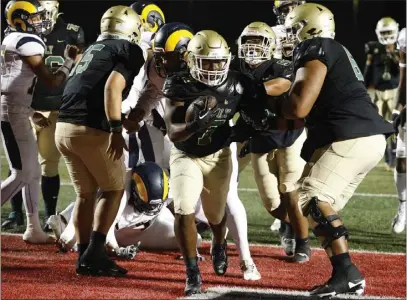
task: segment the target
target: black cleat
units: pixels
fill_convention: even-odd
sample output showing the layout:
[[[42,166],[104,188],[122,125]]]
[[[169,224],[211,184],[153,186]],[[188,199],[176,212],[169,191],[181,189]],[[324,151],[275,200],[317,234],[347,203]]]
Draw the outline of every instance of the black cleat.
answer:
[[[319,296],[317,297],[323,298],[327,297],[328,298],[333,297],[340,294],[344,294],[363,295],[366,284],[365,280],[355,265],[351,264],[345,271],[333,271],[332,275],[328,282],[323,285],[317,286],[312,288],[309,295]]]
[[[200,294],[201,292],[202,281],[199,269],[191,269],[187,270],[187,275],[185,287],[184,292],[185,296],[189,296],[195,294]]]
[[[97,276],[118,277],[122,277],[127,274],[128,271],[118,265],[113,261],[108,258],[103,258],[92,262],[81,259],[77,262],[76,269],[76,274],[84,276]]]
[[[226,273],[228,265],[227,246],[227,241],[225,240],[223,244],[217,245],[212,245],[211,250],[211,256],[214,272],[215,270],[216,275],[222,276]]]
[[[24,219],[22,214],[14,211],[10,213],[7,219],[1,224],[2,230],[9,230],[14,229],[18,226],[20,226],[24,225]]]
[[[282,221],[281,223],[282,225],[279,230],[280,239],[281,245],[284,249],[285,252],[287,256],[293,256],[295,253],[295,234],[293,229],[291,225]]]
[[[296,246],[295,252],[294,256],[293,261],[297,263],[303,263],[307,262],[311,259],[312,253],[311,249],[308,243],[307,244],[299,246]]]

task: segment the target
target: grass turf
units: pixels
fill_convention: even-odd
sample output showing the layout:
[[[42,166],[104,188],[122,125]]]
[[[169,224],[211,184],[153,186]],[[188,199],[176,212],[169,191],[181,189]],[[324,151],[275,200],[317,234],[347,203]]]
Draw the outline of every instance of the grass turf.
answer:
[[[396,197],[362,196],[354,196],[340,214],[346,226],[350,232],[350,247],[353,249],[371,250],[393,252],[405,252],[406,242],[406,237],[405,233],[397,235],[391,233],[391,221],[397,210],[398,205],[398,201]],[[262,206],[261,201],[256,191],[239,190],[239,195],[246,208],[248,217],[249,239],[251,243],[255,243],[278,244],[279,240],[277,233],[271,232],[269,228],[273,221],[272,217],[268,215]],[[356,193],[377,194],[395,194],[396,192],[393,180],[393,173],[385,170],[381,164],[373,169],[358,188]],[[69,185],[70,181],[65,165],[61,158],[60,167],[60,175],[62,183],[57,210],[61,212],[75,197],[73,187]],[[250,164],[242,173],[240,177],[239,189],[255,189],[256,187]],[[3,181],[7,176],[8,166],[3,152],[2,151],[1,170],[1,177]],[[2,208],[1,215],[3,221],[6,218],[12,208],[8,202]],[[40,215],[43,216],[44,201],[40,200]],[[21,226],[12,232],[23,232],[25,227]],[[317,242],[310,233],[313,245],[318,246]]]

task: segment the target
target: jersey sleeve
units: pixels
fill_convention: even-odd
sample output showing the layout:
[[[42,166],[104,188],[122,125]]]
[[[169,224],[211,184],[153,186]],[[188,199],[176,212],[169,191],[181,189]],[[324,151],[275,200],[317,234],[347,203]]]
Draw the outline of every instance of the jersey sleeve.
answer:
[[[118,60],[113,70],[118,72],[123,75],[127,83],[127,85],[131,85],[135,76],[138,74],[144,63],[144,59],[142,51],[140,47],[134,44],[130,43],[126,43],[124,49],[119,55]]]
[[[303,41],[300,45],[295,48],[293,56],[293,60],[294,72],[305,65],[306,62],[314,60],[318,60],[325,64],[329,70],[330,64],[327,55],[329,50],[327,46],[321,38],[313,38],[308,40]]]
[[[406,28],[403,28],[400,32],[398,38],[397,45],[398,43],[398,49],[406,53]]]
[[[271,80],[277,78],[283,78],[292,81],[293,79],[293,71],[292,62],[282,59],[276,59],[275,61],[269,68],[265,73],[264,80],[266,81]]]
[[[17,42],[15,47],[16,49],[17,54],[24,57],[33,56],[39,55],[44,56],[45,50],[45,45],[43,41],[39,38],[32,35],[32,36],[25,35],[20,38]]]

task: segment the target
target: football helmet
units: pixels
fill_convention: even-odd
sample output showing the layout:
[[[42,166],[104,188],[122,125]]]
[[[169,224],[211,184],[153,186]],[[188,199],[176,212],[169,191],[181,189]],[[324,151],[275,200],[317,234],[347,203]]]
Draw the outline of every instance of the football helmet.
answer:
[[[399,25],[393,18],[389,17],[384,17],[378,21],[375,31],[379,42],[384,45],[388,45],[396,43],[399,31]]]
[[[335,26],[334,17],[331,11],[322,5],[313,3],[306,3],[296,7],[287,16],[285,22],[287,37],[285,43],[291,43],[295,46],[305,40],[317,37],[335,38]]]
[[[34,0],[12,0],[7,3],[5,10],[5,18],[7,22],[11,29],[16,31],[29,33],[39,35],[43,35],[45,30],[44,25],[45,11],[38,1]]]
[[[55,1],[39,1],[39,2],[43,8],[44,7],[45,11],[44,28],[45,29],[44,34],[46,35],[52,32],[53,29],[57,21],[58,15],[59,17],[59,2],[54,0]]]
[[[187,45],[194,35],[192,28],[182,23],[176,22],[165,24],[157,31],[153,40],[152,47],[156,70],[161,77],[165,77],[169,74],[181,71],[186,69],[186,63],[184,59],[184,55],[187,50]]]
[[[109,38],[116,39],[124,39],[132,43],[137,44],[139,43],[141,34],[141,27],[142,27],[140,18],[135,11],[130,8],[126,6],[113,6],[106,11],[102,17],[100,26],[101,32],[99,39]]]
[[[139,1],[134,3],[130,6],[140,17],[143,27],[145,31],[153,32],[155,33],[161,26],[165,24],[165,17],[163,12],[156,4],[149,2]]]
[[[274,3],[273,11],[277,18],[277,23],[281,25],[284,25],[286,16],[297,6],[305,3],[305,1],[299,0],[275,0]]]
[[[130,196],[129,201],[137,211],[149,215],[154,215],[159,213],[166,200],[168,199],[169,185],[168,176],[164,170],[154,162],[145,162],[133,168],[131,172],[131,177]]]
[[[274,32],[270,26],[265,23],[261,22],[254,22],[245,27],[245,28],[239,37],[237,42],[238,44],[238,57],[244,60],[247,64],[252,65],[257,65],[267,60],[271,59],[276,49],[276,36]]]
[[[196,80],[201,82],[209,86],[216,86],[222,84],[227,77],[231,60],[231,53],[227,43],[223,37],[216,32],[211,30],[204,30],[197,33],[190,41],[187,48],[187,62],[191,76]]]

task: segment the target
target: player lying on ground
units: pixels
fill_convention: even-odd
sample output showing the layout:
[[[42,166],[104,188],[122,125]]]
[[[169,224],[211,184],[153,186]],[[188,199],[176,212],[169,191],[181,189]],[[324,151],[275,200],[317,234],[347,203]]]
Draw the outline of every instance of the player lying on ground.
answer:
[[[283,118],[269,118],[270,113],[267,107],[267,99],[271,97],[284,97],[291,86],[291,82],[293,75],[290,61],[272,58],[276,47],[276,37],[271,27],[262,22],[253,22],[244,29],[238,40],[238,55],[241,60],[241,71],[252,83],[252,97],[245,98],[241,101],[240,116],[234,128],[237,136],[242,135],[242,139],[249,139],[241,156],[251,152],[251,160],[256,183],[264,206],[269,214],[286,222],[286,229],[292,226],[296,234],[296,239],[293,243],[289,237],[282,235],[282,243],[288,255],[294,255],[293,260],[297,262],[307,262],[311,257],[311,251],[308,241],[308,224],[307,219],[303,217],[298,208],[298,196],[296,192],[296,183],[301,176],[305,162],[300,156],[301,149],[306,136],[303,120],[287,120]]]
[[[45,30],[44,18],[45,10],[36,0],[10,0],[5,9],[5,14],[9,28],[8,33],[2,42],[1,103],[1,127],[4,146],[11,172],[7,179],[1,183],[1,200],[2,206],[22,189],[23,199],[27,216],[27,227],[22,240],[32,243],[46,243],[53,242],[53,239],[44,233],[41,227],[38,214],[38,203],[39,199],[41,170],[38,160],[38,152],[35,137],[30,122],[30,116],[38,126],[45,128],[50,125],[48,121],[43,115],[37,113],[31,108],[33,89],[37,79],[49,87],[57,87],[65,81],[74,63],[78,50],[75,46],[67,45],[64,53],[65,61],[55,73],[50,72],[44,61],[45,45],[41,37]]]
[[[365,287],[365,280],[356,266],[351,261],[347,241],[349,233],[337,214],[352,196],[355,190],[368,173],[383,157],[386,146],[386,138],[393,133],[392,126],[379,115],[377,108],[371,101],[363,81],[363,76],[354,59],[346,48],[334,40],[335,30],[334,16],[327,8],[318,4],[308,3],[297,7],[287,16],[285,25],[292,41],[297,45],[294,51],[293,60],[295,78],[288,97],[269,100],[270,107],[277,115],[290,119],[306,118],[308,134],[301,153],[307,163],[299,183],[299,201],[304,215],[308,216],[314,233],[318,237],[330,260],[333,268],[331,277],[326,283],[312,289],[311,294],[323,297],[346,293],[363,294]]]

